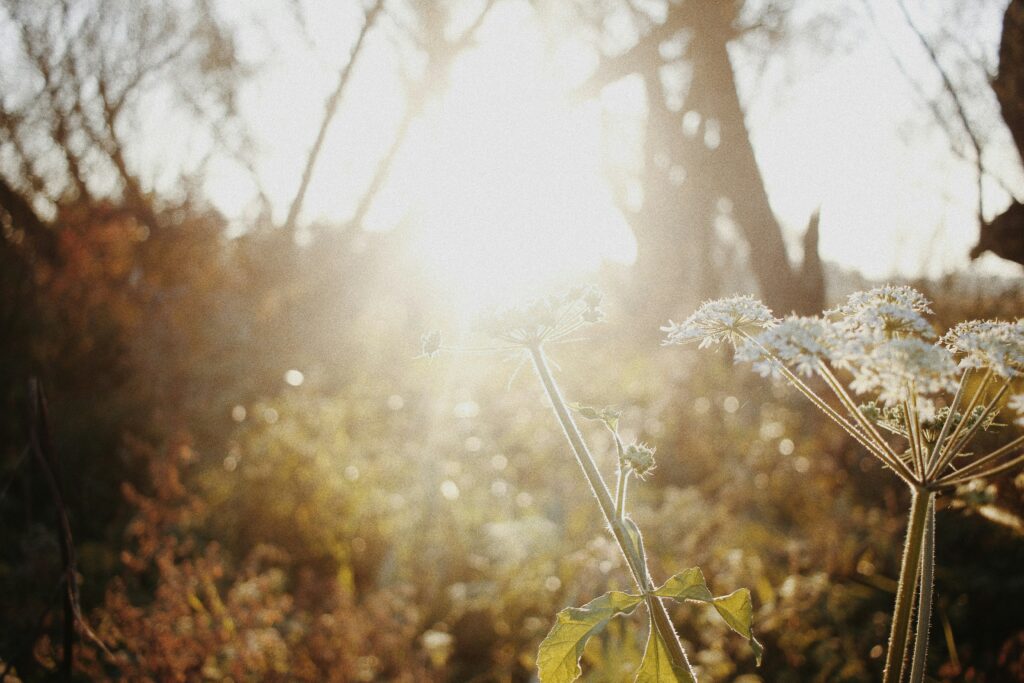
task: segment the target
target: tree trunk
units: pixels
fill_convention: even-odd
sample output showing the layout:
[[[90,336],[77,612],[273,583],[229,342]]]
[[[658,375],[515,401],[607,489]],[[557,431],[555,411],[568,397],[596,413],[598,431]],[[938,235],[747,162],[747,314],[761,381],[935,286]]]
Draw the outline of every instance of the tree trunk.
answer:
[[[999,71],[992,85],[1000,105],[1002,116],[1011,134],[1021,158],[1024,159],[1024,0],[1011,0],[1005,12],[999,57]],[[978,242],[970,253],[973,259],[988,250],[1005,259],[1024,264],[1024,205],[1015,200],[1004,213],[981,226]]]
[[[717,121],[719,130],[719,145],[707,158],[707,163],[695,172],[708,174],[716,191],[732,201],[733,215],[744,238],[749,246],[749,262],[766,304],[778,314],[820,312],[824,303],[823,282],[813,277],[805,281],[789,260],[780,226],[772,211],[750,139],[727,47],[732,37],[735,7],[732,3],[704,2],[694,16],[690,54],[695,74],[694,85],[700,84],[707,92],[693,94],[706,104],[706,110],[700,112],[705,118]],[[804,255],[813,263],[817,254]],[[816,244],[816,239],[804,242]]]
[[[583,96],[594,96],[601,87],[634,72],[643,76],[648,90],[648,117],[646,125],[647,164],[642,177],[644,197],[643,208],[631,218],[638,245],[633,308],[663,317],[682,315],[702,298],[721,295],[722,284],[742,280],[718,259],[715,223],[720,198],[731,201],[732,215],[749,250],[749,268],[766,303],[778,314],[821,311],[824,303],[824,280],[817,252],[817,222],[805,240],[805,267],[794,267],[787,255],[781,228],[772,211],[749,136],[727,47],[734,34],[733,26],[738,4],[716,0],[691,0],[671,7],[665,22],[651,29],[635,46],[622,55],[604,59],[597,72],[580,91]],[[682,111],[672,111],[665,102],[659,70],[666,64],[659,52],[659,45],[685,31],[691,35],[685,57],[693,71]],[[701,123],[694,135],[683,134],[683,117],[689,110],[701,115]],[[705,134],[717,123],[718,144],[705,144]]]

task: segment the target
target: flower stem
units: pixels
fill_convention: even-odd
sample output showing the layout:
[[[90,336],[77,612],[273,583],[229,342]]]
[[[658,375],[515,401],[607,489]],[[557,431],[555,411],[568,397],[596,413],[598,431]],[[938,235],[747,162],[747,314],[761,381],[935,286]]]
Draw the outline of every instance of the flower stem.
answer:
[[[915,640],[910,677],[910,683],[924,683],[933,596],[935,557],[935,493],[928,494],[927,515],[924,532],[921,562],[921,574],[919,584],[919,602]]]
[[[653,595],[646,560],[640,556],[632,541],[627,537],[625,526],[616,516],[615,503],[568,409],[550,370],[546,357],[540,344],[529,346],[535,368],[558,420],[580,466],[595,496],[616,541],[646,602],[653,624],[666,645],[674,665],[683,671],[687,672],[692,680],[697,681],[692,669],[666,609],[661,599]]]
[[[896,596],[892,626],[882,683],[902,683],[904,668],[911,627],[911,614],[921,566],[921,557],[929,506],[933,493],[914,488],[908,520],[908,526]]]
[[[615,506],[615,520],[622,520],[624,515],[626,495],[629,471],[624,464],[620,463],[618,473],[617,488]]]

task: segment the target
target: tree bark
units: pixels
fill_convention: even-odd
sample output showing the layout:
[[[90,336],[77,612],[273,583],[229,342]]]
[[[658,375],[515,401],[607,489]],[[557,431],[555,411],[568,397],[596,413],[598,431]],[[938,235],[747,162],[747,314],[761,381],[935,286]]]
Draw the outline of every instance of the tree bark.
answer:
[[[1020,156],[1024,160],[1024,0],[1011,0],[1005,12],[999,57],[999,69],[992,86],[999,102],[1002,116],[1010,132]],[[988,250],[1005,259],[1024,265],[1024,205],[1014,200],[1006,211],[991,221],[982,224],[978,242],[970,252],[973,259]]]
[[[705,116],[718,122],[720,140],[717,149],[707,156],[707,164],[695,171],[710,174],[716,191],[732,200],[734,218],[750,249],[750,265],[766,304],[778,314],[820,312],[824,303],[823,283],[812,278],[807,283],[788,258],[781,227],[773,213],[750,138],[727,46],[732,37],[735,6],[730,3],[705,2],[695,14],[690,52],[696,81],[708,90],[701,99],[707,101]],[[702,71],[705,76],[698,80],[696,75]],[[816,245],[816,239],[804,241]]]
[[[595,95],[601,87],[634,72],[643,75],[648,90],[647,163],[643,175],[644,207],[631,219],[638,245],[635,299],[643,302],[643,310],[657,310],[664,316],[684,313],[674,307],[691,307],[695,300],[721,294],[720,285],[737,277],[716,261],[715,221],[720,198],[727,198],[732,204],[732,216],[749,248],[749,267],[764,300],[777,313],[821,311],[824,303],[824,279],[817,251],[817,222],[805,240],[805,267],[799,268],[789,261],[781,228],[771,208],[747,128],[728,51],[738,4],[709,0],[690,0],[671,7],[665,22],[652,28],[634,47],[619,56],[607,58],[580,91],[582,97]],[[693,70],[682,111],[671,111],[664,99],[659,71],[665,64],[658,46],[685,31],[691,35],[685,58]],[[683,134],[683,115],[690,110],[701,115],[701,123],[694,135]],[[718,145],[705,143],[705,134],[717,123]],[[678,181],[679,169],[685,171],[685,179]]]

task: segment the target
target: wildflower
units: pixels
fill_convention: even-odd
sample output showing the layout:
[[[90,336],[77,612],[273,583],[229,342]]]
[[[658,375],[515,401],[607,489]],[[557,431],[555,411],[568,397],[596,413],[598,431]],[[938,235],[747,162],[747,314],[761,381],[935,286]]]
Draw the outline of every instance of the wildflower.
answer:
[[[750,337],[774,325],[776,321],[771,312],[764,304],[750,296],[739,296],[730,298],[706,302],[692,315],[681,323],[670,322],[660,329],[668,334],[663,344],[684,344],[696,341],[701,348],[727,341],[737,349],[746,344]]]
[[[478,326],[482,331],[508,343],[527,346],[563,338],[586,324],[601,322],[604,313],[600,307],[602,297],[596,287],[576,287],[562,296],[551,296],[531,301],[521,305],[509,307],[491,312],[478,321]]]
[[[887,406],[913,398],[914,394],[927,395],[955,389],[954,379],[956,368],[950,353],[943,347],[931,344],[917,338],[891,339],[877,345],[867,353],[852,361],[853,377],[850,387],[859,394],[877,392],[878,398]]]
[[[961,357],[960,368],[988,368],[1004,379],[1013,379],[1024,373],[1024,318],[1013,323],[995,320],[985,321],[976,320],[959,323],[945,334],[940,341],[955,354]]]
[[[790,315],[776,325],[761,332],[755,339],[756,343],[747,345],[737,353],[737,361],[750,361],[754,363],[754,368],[764,376],[771,375],[775,365],[768,353],[807,377],[814,374],[821,362],[829,359],[832,333],[829,321],[819,317],[807,317]]]
[[[981,490],[975,481],[1011,470],[1024,463],[1024,436],[1019,436],[983,455],[968,449],[979,432],[998,426],[999,401],[1014,380],[1024,375],[1024,322],[975,321],[958,324],[935,343],[936,333],[923,314],[931,312],[927,298],[910,287],[886,286],[851,295],[845,304],[825,313],[827,319],[790,317],[766,328],[737,351],[737,359],[753,361],[758,370],[781,374],[826,415],[912,488],[912,501],[885,669],[885,681],[905,680],[904,663],[913,629],[911,614],[916,592],[919,605],[931,605],[934,552],[925,548],[934,543],[935,498],[940,490]],[[699,340],[702,346],[746,336],[734,299],[706,304],[682,325],[670,325],[668,343]],[[928,629],[927,619],[919,619],[910,677],[917,681],[923,675]],[[838,402],[836,406],[795,374],[819,374]],[[849,388],[859,394],[872,393],[875,399],[859,407],[832,368],[850,371]],[[1011,396],[1006,406],[1017,413],[1016,424],[1024,426],[1024,393]],[[957,389],[955,395],[938,410],[932,396]],[[987,368],[975,387],[969,386],[971,368]],[[907,443],[893,444],[877,428],[898,436]],[[960,374],[959,390],[953,380]],[[992,385],[1002,385],[991,394]]]
[[[637,477],[642,480],[651,472],[655,469],[656,465],[654,457],[655,449],[644,443],[632,443],[626,447],[623,453],[622,458],[623,463],[632,470]]]
[[[845,304],[826,313],[839,319],[838,324],[841,328],[876,338],[889,338],[907,336],[917,336],[932,340],[936,335],[931,325],[921,314],[932,313],[929,302],[919,291],[907,286],[884,285],[868,291],[851,294]]]

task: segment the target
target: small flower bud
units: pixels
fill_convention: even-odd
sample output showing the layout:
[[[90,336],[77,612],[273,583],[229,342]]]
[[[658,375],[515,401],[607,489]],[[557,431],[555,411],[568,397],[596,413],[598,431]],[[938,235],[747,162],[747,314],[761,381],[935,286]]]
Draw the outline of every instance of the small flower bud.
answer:
[[[655,469],[656,465],[654,457],[655,449],[643,443],[633,443],[626,447],[622,457],[623,462],[635,473],[638,478],[643,479],[652,471]]]

